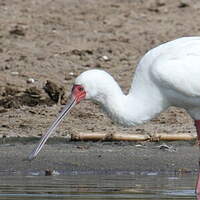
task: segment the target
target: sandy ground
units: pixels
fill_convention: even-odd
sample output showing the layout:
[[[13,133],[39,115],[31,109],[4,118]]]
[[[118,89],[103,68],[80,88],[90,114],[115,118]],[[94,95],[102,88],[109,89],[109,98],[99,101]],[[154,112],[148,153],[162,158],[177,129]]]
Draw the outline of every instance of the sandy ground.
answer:
[[[106,173],[113,174],[122,172],[143,173],[154,173],[163,174],[170,173],[176,175],[183,175],[189,173],[194,174],[198,172],[198,158],[199,152],[197,147],[192,144],[172,142],[167,144],[170,148],[169,149],[162,147],[166,145],[159,143],[142,143],[144,144],[121,142],[116,143],[102,142],[69,142],[65,143],[52,141],[51,144],[45,145],[43,151],[39,154],[37,158],[31,161],[26,160],[27,156],[33,148],[34,145],[26,142],[20,143],[14,143],[10,142],[5,144],[0,145],[1,156],[0,175],[11,174],[15,175],[18,174],[31,174],[32,172],[36,172],[43,176],[46,169],[58,171],[60,173],[80,173],[93,174],[97,173],[102,174]]]

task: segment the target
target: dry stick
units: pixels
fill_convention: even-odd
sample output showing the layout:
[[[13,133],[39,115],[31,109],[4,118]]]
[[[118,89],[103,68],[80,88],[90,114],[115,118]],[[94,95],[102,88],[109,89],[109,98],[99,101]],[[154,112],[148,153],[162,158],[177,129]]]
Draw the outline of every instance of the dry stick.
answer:
[[[158,137],[158,141],[162,140],[163,141],[185,141],[190,140],[194,140],[198,137],[195,135],[193,135],[185,133],[181,133],[177,135],[178,134],[173,134],[161,133],[157,134],[159,133],[156,134],[151,136],[151,138],[154,142]]]
[[[182,133],[177,135],[173,134],[159,133],[152,135],[131,134],[121,133],[110,134],[106,133],[100,133],[96,132],[98,133],[75,133],[71,135],[71,140],[90,140],[95,141],[99,140],[110,141],[150,141],[183,141],[194,140],[197,138],[195,137],[197,136],[186,133]]]

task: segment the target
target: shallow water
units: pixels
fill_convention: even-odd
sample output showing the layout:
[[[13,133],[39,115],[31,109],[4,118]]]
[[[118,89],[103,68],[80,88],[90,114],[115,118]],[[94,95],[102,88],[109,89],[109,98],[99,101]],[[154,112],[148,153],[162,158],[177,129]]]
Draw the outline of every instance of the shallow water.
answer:
[[[27,172],[29,173],[14,172],[11,174],[1,175],[4,173],[0,173],[0,200],[22,200],[35,199],[39,200],[58,199],[68,199],[91,200],[93,199],[98,200],[102,199],[107,200],[122,200],[129,199],[134,200],[138,199],[142,200],[153,199],[163,200],[176,199],[196,199],[194,190],[196,174],[177,175],[171,174],[161,174],[154,172],[147,172],[139,173],[118,171],[113,173],[107,172],[75,172],[57,172],[52,176],[44,176],[44,172]]]

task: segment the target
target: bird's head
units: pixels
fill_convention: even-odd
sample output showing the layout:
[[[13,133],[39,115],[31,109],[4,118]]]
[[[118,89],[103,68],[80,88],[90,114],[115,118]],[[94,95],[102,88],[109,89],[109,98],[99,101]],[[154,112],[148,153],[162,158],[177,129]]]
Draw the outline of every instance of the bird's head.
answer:
[[[71,96],[75,96],[73,97],[75,98],[77,103],[84,99],[90,99],[92,100],[101,102],[105,98],[105,94],[109,94],[109,91],[112,87],[112,85],[110,84],[114,82],[112,76],[111,76],[106,72],[102,70],[92,69],[94,70],[89,70],[82,73],[76,78],[72,89]]]
[[[52,124],[45,134],[44,134],[39,143],[33,151],[29,156],[28,159],[31,160],[36,157],[51,134],[55,129],[61,121],[69,112],[76,104],[80,103],[81,100],[86,99],[96,100],[97,101],[102,102],[106,93],[109,93],[109,91],[106,91],[112,88],[112,84],[110,88],[110,82],[114,81],[113,80],[113,79],[109,74],[104,71],[100,70],[88,70],[79,75],[75,80],[74,84],[72,88],[70,97],[68,102],[65,106],[63,110],[61,111],[56,119]]]

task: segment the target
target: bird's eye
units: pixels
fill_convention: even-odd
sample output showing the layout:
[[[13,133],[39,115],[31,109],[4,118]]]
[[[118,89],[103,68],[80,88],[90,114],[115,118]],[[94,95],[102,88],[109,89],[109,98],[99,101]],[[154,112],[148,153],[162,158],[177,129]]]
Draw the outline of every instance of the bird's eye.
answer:
[[[83,87],[79,87],[79,91],[83,91],[85,89]]]

